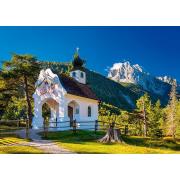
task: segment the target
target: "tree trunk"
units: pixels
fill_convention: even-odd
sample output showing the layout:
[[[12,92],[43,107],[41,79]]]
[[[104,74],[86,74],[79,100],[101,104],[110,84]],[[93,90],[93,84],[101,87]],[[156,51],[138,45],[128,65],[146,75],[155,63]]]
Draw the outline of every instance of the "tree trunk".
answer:
[[[147,137],[147,122],[145,117],[144,122],[144,137]]]
[[[143,119],[144,123],[143,121],[144,127],[144,137],[147,137],[147,124],[146,113],[144,101],[143,102]]]
[[[124,142],[121,136],[120,129],[114,129],[114,127],[112,126],[110,126],[107,131],[106,135],[102,138],[98,140],[98,142],[107,143],[112,143],[116,142],[120,143],[124,143]]]
[[[32,109],[29,95],[29,91],[28,86],[27,77],[28,76],[24,75],[24,83],[26,99],[27,103],[28,113],[29,127],[31,127],[32,121]]]
[[[175,142],[176,140],[175,133],[175,129],[174,120],[173,118],[172,127],[172,138]]]

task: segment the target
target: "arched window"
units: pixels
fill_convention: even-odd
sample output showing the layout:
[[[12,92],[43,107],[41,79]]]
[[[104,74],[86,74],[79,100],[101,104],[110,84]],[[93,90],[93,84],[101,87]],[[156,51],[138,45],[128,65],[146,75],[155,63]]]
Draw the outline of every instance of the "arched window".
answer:
[[[72,73],[73,77],[76,77],[76,72],[74,72]]]
[[[81,78],[84,78],[84,73],[82,71],[80,75],[81,75]]]
[[[91,110],[91,106],[88,106],[88,117],[91,117],[91,112],[92,114]]]

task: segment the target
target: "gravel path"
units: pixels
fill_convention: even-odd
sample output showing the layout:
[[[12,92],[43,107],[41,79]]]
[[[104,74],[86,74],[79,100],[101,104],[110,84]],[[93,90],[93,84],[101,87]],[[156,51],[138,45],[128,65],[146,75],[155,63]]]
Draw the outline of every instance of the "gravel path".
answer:
[[[62,147],[61,147],[54,142],[50,140],[43,140],[39,134],[37,134],[41,131],[37,130],[31,130],[33,129],[29,130],[29,139],[33,140],[31,141],[33,142],[23,142],[19,144],[19,145],[35,147],[40,149],[44,151],[44,153],[51,154],[70,154],[75,153],[71,151]],[[18,136],[22,138],[26,138],[26,131],[24,130],[19,130],[15,132]]]

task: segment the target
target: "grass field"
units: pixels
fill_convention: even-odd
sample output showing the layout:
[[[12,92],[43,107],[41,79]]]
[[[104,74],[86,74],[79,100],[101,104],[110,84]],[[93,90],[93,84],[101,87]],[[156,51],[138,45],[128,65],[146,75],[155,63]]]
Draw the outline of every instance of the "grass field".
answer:
[[[42,151],[34,147],[20,145],[20,143],[27,141],[20,138],[16,137],[16,135],[10,134],[4,134],[4,132],[9,133],[14,131],[18,129],[17,127],[2,125],[0,125],[0,154],[36,154],[43,153]]]
[[[76,135],[75,133],[74,135],[72,131],[63,131],[59,132],[49,132],[48,135],[47,139],[50,139],[56,141],[59,145],[78,153],[94,153],[99,154],[97,153],[108,154],[175,154],[180,153],[180,142],[174,142],[170,139],[169,138],[157,140],[151,140],[150,138],[134,137],[123,137],[125,142],[125,144],[105,144],[99,143],[98,144],[97,139],[103,136],[105,132],[98,132],[96,135],[94,132],[88,131],[78,131]]]
[[[34,147],[20,145],[24,142],[27,141],[16,137],[14,137],[11,135],[12,136],[4,137],[0,137],[0,154],[36,154],[43,153],[42,151]]]

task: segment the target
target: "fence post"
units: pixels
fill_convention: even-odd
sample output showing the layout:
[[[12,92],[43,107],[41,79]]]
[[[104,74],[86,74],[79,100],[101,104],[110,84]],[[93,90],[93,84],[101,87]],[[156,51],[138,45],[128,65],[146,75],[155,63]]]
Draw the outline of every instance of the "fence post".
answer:
[[[26,137],[28,140],[29,136],[29,120],[27,118],[26,123]]]
[[[127,135],[128,133],[128,125],[125,125],[124,134]]]
[[[19,128],[19,120],[17,120],[17,128]]]
[[[57,126],[57,117],[56,119],[56,128]]]
[[[76,120],[73,120],[73,132],[76,133]]]
[[[98,120],[95,120],[95,134],[97,132],[98,128]]]
[[[46,119],[44,119],[44,137],[47,138],[48,134],[48,130],[47,123]]]

